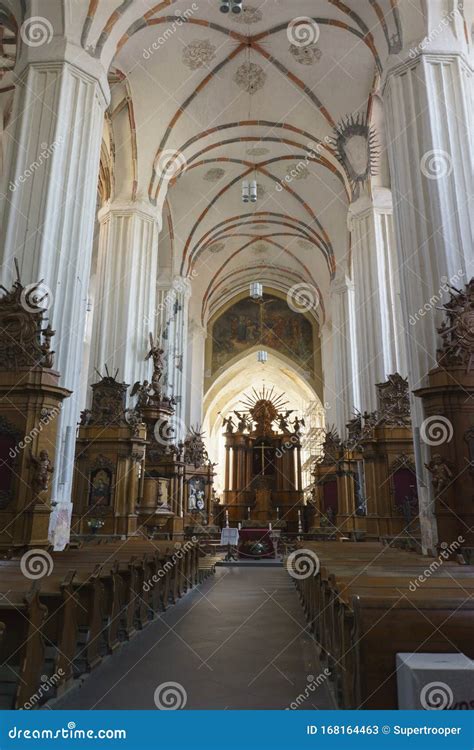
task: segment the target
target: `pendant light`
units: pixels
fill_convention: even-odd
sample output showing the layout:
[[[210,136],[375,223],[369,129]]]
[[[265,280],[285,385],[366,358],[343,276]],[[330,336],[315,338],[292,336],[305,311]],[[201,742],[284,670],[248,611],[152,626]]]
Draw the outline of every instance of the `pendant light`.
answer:
[[[250,285],[250,295],[252,299],[257,300],[261,300],[263,296],[263,287],[262,283],[258,282],[251,282]]]

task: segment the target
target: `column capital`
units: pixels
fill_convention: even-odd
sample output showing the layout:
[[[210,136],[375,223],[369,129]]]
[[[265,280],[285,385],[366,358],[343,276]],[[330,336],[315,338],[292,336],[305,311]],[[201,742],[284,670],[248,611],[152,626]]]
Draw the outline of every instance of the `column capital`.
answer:
[[[336,271],[335,277],[333,279],[330,283],[330,292],[331,296],[335,294],[339,295],[343,295],[348,291],[353,289],[353,283],[349,277],[348,277],[343,269],[339,268]]]
[[[381,86],[381,91],[384,95],[388,85],[393,78],[400,78],[409,70],[417,66],[424,66],[444,64],[456,64],[470,73],[474,73],[474,68],[470,61],[468,56],[462,51],[458,50],[449,50],[432,51],[421,49],[411,48],[407,53],[404,59],[395,61],[393,65],[385,70]]]
[[[392,193],[390,189],[383,187],[373,187],[371,196],[364,195],[349,205],[347,222],[349,231],[353,228],[353,222],[366,217],[374,213],[382,213],[393,214],[393,208]]]
[[[103,205],[98,214],[99,223],[103,223],[113,216],[127,216],[132,217],[136,216],[156,222],[160,231],[162,226],[162,216],[155,206],[146,201],[112,201]]]
[[[21,85],[26,78],[29,68],[46,69],[52,70],[66,66],[77,71],[83,76],[95,81],[99,85],[103,100],[102,104],[105,110],[110,101],[110,89],[107,77],[107,71],[103,66],[100,61],[93,57],[85,50],[62,37],[53,37],[50,42],[37,46],[21,45],[21,51],[16,63],[14,75],[17,83]]]

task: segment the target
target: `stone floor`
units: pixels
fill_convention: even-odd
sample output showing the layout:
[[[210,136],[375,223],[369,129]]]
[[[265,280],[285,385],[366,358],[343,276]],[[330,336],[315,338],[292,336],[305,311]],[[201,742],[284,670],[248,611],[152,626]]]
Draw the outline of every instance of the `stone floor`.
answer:
[[[315,682],[322,673],[314,642],[305,629],[305,618],[293,583],[283,567],[221,567],[201,586],[189,593],[84,680],[81,686],[73,689],[53,706],[58,709],[153,709],[158,705],[185,704],[185,709],[282,709],[297,701],[301,710],[334,708],[325,676]]]

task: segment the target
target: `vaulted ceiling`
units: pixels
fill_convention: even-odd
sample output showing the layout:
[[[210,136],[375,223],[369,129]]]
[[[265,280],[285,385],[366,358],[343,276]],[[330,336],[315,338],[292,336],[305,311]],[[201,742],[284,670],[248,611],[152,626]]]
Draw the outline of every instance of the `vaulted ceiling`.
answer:
[[[248,0],[241,15],[219,13],[219,0],[167,0],[154,4],[149,0],[86,0],[78,3],[44,3],[44,8],[61,5],[62,13],[53,17],[55,33],[64,33],[87,54],[101,62],[108,72],[113,97],[105,121],[99,186],[102,200],[140,200],[151,204],[164,217],[159,261],[173,273],[187,273],[192,279],[194,313],[204,324],[219,306],[256,278],[281,291],[303,284],[316,290],[320,323],[325,319],[330,281],[338,264],[351,253],[346,217],[349,203],[363,186],[354,180],[354,170],[364,171],[370,126],[379,150],[376,179],[386,180],[379,96],[381,79],[388,57],[398,55],[406,39],[421,36],[425,23],[422,0]],[[0,16],[7,42],[14,32],[14,17],[21,17],[21,0],[1,3],[9,12]],[[241,202],[241,180],[256,177],[259,201],[247,204]],[[342,126],[343,141],[337,140],[338,126]],[[0,35],[0,54],[6,56]],[[353,143],[343,142],[349,132]]]

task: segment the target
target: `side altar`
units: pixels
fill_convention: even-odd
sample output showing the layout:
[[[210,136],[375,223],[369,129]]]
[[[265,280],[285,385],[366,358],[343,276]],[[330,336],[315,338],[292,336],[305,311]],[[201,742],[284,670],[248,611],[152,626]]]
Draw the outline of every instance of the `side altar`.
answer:
[[[296,416],[290,421],[293,410],[282,410],[286,403],[283,395],[276,396],[272,391],[264,389],[259,393],[255,392],[243,399],[244,411],[235,411],[224,419],[226,456],[225,469],[225,488],[223,494],[224,507],[231,525],[248,521],[253,521],[265,528],[270,523],[284,525],[288,531],[300,531],[304,508],[301,473],[301,430],[304,422]]]

